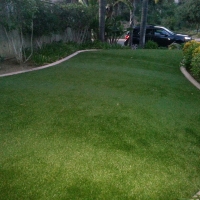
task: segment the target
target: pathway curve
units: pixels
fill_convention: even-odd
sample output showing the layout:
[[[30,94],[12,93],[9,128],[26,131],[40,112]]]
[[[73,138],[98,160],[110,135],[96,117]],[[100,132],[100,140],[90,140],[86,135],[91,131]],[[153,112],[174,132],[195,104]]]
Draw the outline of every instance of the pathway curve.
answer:
[[[79,54],[79,53],[91,51],[97,51],[97,49],[92,49],[90,50],[81,50],[74,53],[60,60],[50,64],[45,65],[40,67],[32,68],[27,70],[23,70],[15,72],[8,73],[0,75],[0,77],[4,77],[13,75],[20,74],[28,72],[30,72],[43,69],[59,64],[67,60],[68,60],[73,57]]]
[[[200,90],[200,83],[199,83],[189,74],[185,68],[186,67],[181,67],[180,69],[183,74],[194,86]]]

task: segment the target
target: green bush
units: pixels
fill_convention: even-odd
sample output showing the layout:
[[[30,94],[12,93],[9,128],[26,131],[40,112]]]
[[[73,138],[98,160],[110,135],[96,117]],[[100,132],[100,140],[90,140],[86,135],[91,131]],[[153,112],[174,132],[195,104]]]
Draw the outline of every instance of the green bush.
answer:
[[[196,54],[195,55],[192,59],[191,64],[191,71],[192,75],[198,79],[199,81],[200,79],[200,53]]]
[[[78,50],[79,48],[79,46],[75,43],[73,42],[65,43],[61,41],[59,42],[52,42],[54,43],[44,45],[41,49],[39,49],[35,50],[33,55],[31,59],[35,65],[41,65],[51,63],[65,57],[70,54]]]
[[[67,56],[79,50],[90,49],[119,49],[128,48],[130,47],[125,47],[118,44],[110,44],[106,42],[102,42],[98,41],[95,40],[94,42],[90,41],[80,44],[73,42],[71,42],[65,43],[61,41],[59,42],[52,42],[54,43],[44,45],[41,49],[37,49],[35,50],[31,59],[32,62],[37,66],[46,64],[54,62]]]
[[[169,45],[168,48],[169,49],[171,50],[176,49],[181,49],[182,48],[181,44],[175,43],[173,43]]]
[[[186,68],[186,69],[190,70],[191,68],[191,64],[193,56],[194,50],[200,46],[200,42],[193,41],[189,41],[191,42],[188,42],[184,45],[183,50],[184,57],[182,65],[183,64]]]
[[[144,47],[146,49],[158,49],[158,44],[155,42],[150,40],[148,41],[147,41]]]

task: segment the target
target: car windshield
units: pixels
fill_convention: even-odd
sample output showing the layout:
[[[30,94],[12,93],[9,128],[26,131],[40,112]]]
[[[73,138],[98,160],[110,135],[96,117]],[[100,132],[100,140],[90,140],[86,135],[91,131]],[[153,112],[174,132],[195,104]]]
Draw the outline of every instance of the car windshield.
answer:
[[[175,35],[175,33],[168,29],[163,27],[163,29],[169,33],[169,34],[174,35]]]

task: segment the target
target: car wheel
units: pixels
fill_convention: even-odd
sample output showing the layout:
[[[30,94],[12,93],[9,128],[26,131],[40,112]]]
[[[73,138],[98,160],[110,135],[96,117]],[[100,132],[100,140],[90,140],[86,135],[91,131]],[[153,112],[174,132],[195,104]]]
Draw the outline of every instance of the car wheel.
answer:
[[[131,48],[135,50],[136,49],[138,49],[138,44],[132,44]]]

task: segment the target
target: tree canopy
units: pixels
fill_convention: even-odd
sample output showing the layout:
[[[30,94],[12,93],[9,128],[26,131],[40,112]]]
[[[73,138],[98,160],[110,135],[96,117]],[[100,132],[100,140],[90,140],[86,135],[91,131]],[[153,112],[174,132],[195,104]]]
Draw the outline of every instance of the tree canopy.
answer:
[[[180,16],[183,21],[188,22],[192,24],[196,25],[197,29],[197,31],[199,30],[200,22],[200,0],[184,0],[179,7],[179,12]]]

